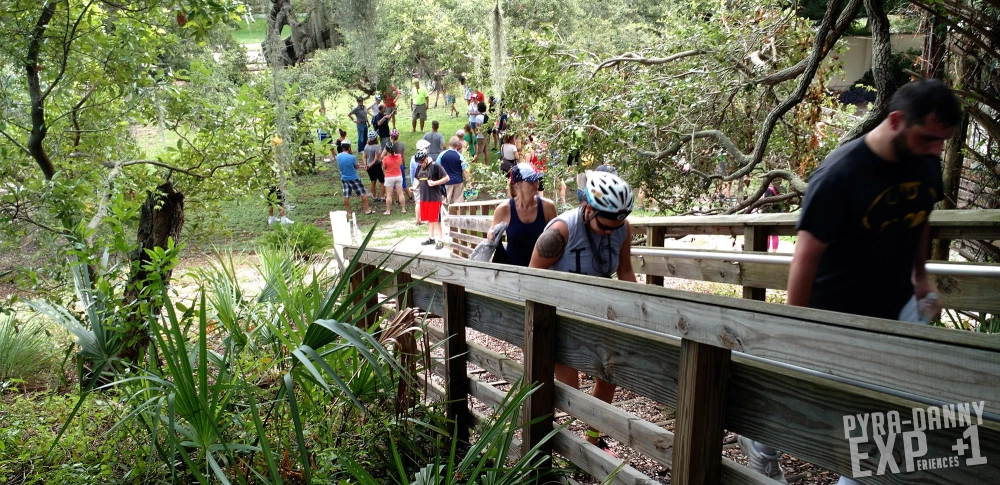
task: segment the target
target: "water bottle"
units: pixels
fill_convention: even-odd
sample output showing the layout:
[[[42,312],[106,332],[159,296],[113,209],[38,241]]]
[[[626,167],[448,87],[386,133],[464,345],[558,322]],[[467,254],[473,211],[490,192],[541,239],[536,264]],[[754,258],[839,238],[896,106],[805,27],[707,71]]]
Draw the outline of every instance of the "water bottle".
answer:
[[[918,301],[918,316],[920,323],[927,324],[936,316],[934,310],[938,301],[938,294],[930,291],[926,296]]]

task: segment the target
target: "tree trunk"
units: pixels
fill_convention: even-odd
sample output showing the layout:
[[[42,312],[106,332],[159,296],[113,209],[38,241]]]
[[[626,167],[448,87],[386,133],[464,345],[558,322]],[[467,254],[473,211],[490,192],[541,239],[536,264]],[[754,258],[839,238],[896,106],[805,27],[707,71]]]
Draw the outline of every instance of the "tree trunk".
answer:
[[[273,0],[267,19],[268,29],[275,37],[280,39],[280,35],[285,25],[289,26],[290,36],[282,40],[280,59],[284,66],[293,66],[302,61],[310,54],[319,49],[335,47],[341,43],[341,34],[333,28],[335,24],[321,4],[308,11],[305,19],[300,22],[293,8],[291,0]],[[270,48],[266,42],[261,46],[266,61],[270,64],[270,57],[266,51]]]
[[[123,295],[122,306],[132,310],[128,328],[125,337],[126,346],[122,353],[121,357],[135,361],[149,342],[147,325],[148,319],[158,315],[161,307],[159,301],[160,295],[147,295],[144,291],[152,274],[144,266],[152,260],[146,251],[155,248],[167,248],[169,239],[173,239],[175,243],[179,240],[184,221],[184,195],[174,189],[169,181],[157,187],[155,192],[147,192],[147,197],[142,207],[137,234],[138,246],[131,256],[132,272]],[[158,275],[164,285],[168,284],[172,271],[169,269]]]
[[[964,159],[963,151],[968,136],[969,120],[969,115],[967,111],[963,111],[956,134],[947,143],[943,158],[943,199],[938,205],[937,209],[956,209],[958,200]],[[936,240],[933,244],[930,259],[947,261],[949,256],[951,240]],[[966,58],[961,55],[957,58],[956,77],[960,83],[966,73]]]
[[[868,24],[871,28],[873,48],[872,57],[872,68],[877,96],[865,118],[844,135],[840,141],[841,145],[858,138],[870,131],[882,121],[888,114],[889,99],[897,88],[893,82],[890,70],[891,52],[889,21],[882,0],[865,0],[864,5],[868,13]]]
[[[943,79],[945,74],[944,69],[944,55],[946,51],[947,31],[947,25],[943,22],[939,20],[931,13],[925,14],[925,40],[923,45],[921,57],[922,61],[922,66],[921,73],[924,78],[936,78]]]

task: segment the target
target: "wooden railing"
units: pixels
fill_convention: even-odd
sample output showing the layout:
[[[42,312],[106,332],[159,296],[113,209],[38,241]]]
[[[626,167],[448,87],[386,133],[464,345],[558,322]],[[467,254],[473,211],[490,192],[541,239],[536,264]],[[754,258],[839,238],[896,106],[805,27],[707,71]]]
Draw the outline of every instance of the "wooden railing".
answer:
[[[662,286],[664,277],[670,277],[742,285],[744,298],[763,300],[767,289],[786,289],[790,257],[766,254],[767,236],[772,235],[794,235],[798,214],[760,214],[755,215],[630,218],[634,233],[646,233],[646,248],[633,248],[633,267],[637,274],[645,274],[647,284]],[[1000,313],[1000,264],[937,262],[930,265],[929,270],[939,289],[942,303],[947,308],[983,312]],[[1000,210],[956,210],[932,212],[930,221],[932,238],[939,239],[1000,240]],[[450,205],[448,223],[453,240],[453,255],[465,258],[484,237],[492,222],[491,210],[499,201],[485,201],[472,204]],[[667,238],[679,238],[690,235],[744,236],[743,252],[710,251],[659,251]]]
[[[824,468],[850,476],[857,462],[862,470],[876,470],[882,457],[902,470],[865,478],[864,483],[1000,484],[1000,339],[990,336],[743,299],[729,298],[572,274],[439,257],[420,257],[372,248],[360,255],[360,262],[386,269],[403,268],[398,285],[423,277],[399,302],[444,316],[445,357],[439,367],[446,383],[439,391],[450,404],[449,415],[466,427],[471,425],[470,395],[490,405],[499,403],[504,393],[466,373],[469,362],[507,381],[523,380],[542,386],[524,405],[525,420],[554,415],[554,407],[584,421],[672,470],[672,484],[754,484],[775,483],[722,456],[723,429],[743,434]],[[912,447],[916,441],[878,431],[867,421],[868,440],[846,438],[845,417],[896,411],[907,421],[915,409],[969,402],[982,403],[982,420],[923,432],[923,447]],[[566,364],[677,410],[674,434],[552,380],[555,362]],[[551,449],[598,478],[606,477],[620,462],[563,429],[551,443]],[[466,327],[521,347],[524,357],[520,363],[465,340]],[[615,484],[657,483],[627,466],[613,479]],[[522,434],[522,447],[532,447],[552,426],[545,420]],[[985,464],[969,465],[972,434],[977,435],[976,457],[985,457]],[[950,466],[929,468],[925,459],[949,458]],[[913,423],[903,420],[900,431],[913,431]],[[351,258],[358,249],[347,247],[344,254]],[[961,456],[956,445],[967,446]]]

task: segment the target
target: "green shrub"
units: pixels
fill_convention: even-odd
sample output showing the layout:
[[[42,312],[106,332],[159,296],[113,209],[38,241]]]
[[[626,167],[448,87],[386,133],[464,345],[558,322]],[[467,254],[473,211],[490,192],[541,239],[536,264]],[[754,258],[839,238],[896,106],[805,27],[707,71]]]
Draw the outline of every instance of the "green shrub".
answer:
[[[281,224],[274,224],[271,230],[267,231],[257,240],[258,244],[266,248],[283,249],[292,251],[301,256],[305,256],[320,253],[333,246],[332,237],[325,231],[310,224],[294,223],[289,225]]]
[[[0,315],[0,385],[14,379],[27,381],[34,377],[46,367],[50,360],[53,350],[53,346],[47,333],[42,325],[31,322],[21,324],[12,315]]]

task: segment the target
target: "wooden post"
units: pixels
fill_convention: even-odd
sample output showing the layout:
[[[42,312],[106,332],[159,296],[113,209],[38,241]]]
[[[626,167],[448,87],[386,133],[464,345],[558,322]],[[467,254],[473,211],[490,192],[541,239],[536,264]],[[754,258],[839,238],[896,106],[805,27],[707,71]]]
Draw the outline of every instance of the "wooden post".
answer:
[[[375,270],[371,265],[363,264],[358,264],[354,273],[350,275],[350,287],[352,292],[360,289],[366,291],[370,291],[371,285],[366,288],[362,288],[365,279]],[[378,315],[376,311],[369,314],[357,323],[361,324],[363,321],[364,328],[370,328],[377,320]],[[373,295],[371,299],[365,304],[364,313],[372,309],[378,307],[379,304],[377,295]]]
[[[555,307],[538,303],[528,300],[525,304],[524,347],[524,367],[523,382],[527,385],[540,384],[540,388],[527,398],[522,409],[522,422],[527,423],[537,418],[548,417],[523,429],[522,434],[522,457],[552,430],[554,403],[554,369],[555,331],[557,318]],[[552,455],[552,442],[547,442],[539,449],[544,455]]]
[[[766,252],[768,242],[769,230],[769,226],[751,226],[745,226],[744,251],[749,251]],[[760,288],[743,286],[743,298],[764,301],[766,297],[766,288]]]
[[[396,296],[396,311],[399,312],[403,311],[407,307],[411,307],[415,306],[412,287]],[[401,272],[396,274],[395,281],[396,291],[403,287],[412,283],[412,277],[409,273]]]
[[[650,226],[646,228],[647,242],[647,247],[653,248],[656,247],[663,247],[666,233],[666,228],[663,226]],[[647,275],[646,276],[646,284],[660,286],[664,286],[664,278],[661,276]]]
[[[465,287],[449,283],[443,283],[444,313],[444,332],[447,340],[444,351],[445,365],[445,383],[447,407],[446,416],[457,423],[457,432],[456,439],[461,443],[469,443],[469,427],[471,423],[471,418],[468,407],[468,396],[469,388],[467,371],[466,312],[466,294]]]
[[[720,483],[723,432],[731,357],[731,350],[683,339],[681,347],[676,419],[671,483],[675,485],[714,485]]]

